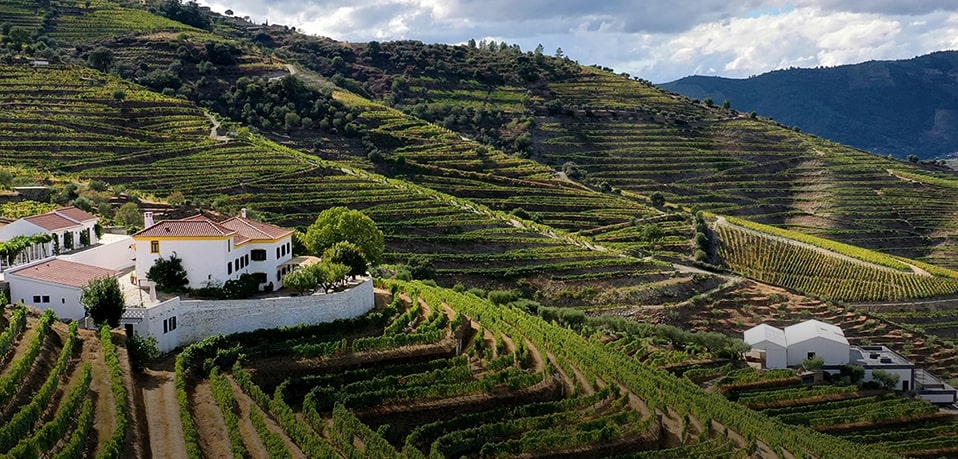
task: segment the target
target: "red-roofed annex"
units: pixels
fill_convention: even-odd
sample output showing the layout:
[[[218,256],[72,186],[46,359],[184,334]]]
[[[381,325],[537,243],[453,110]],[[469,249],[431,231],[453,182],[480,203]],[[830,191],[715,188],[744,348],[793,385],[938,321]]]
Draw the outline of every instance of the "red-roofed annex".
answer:
[[[116,276],[116,271],[100,267],[56,258],[48,258],[10,269],[4,273],[6,279],[10,284],[12,301],[21,301],[45,309],[53,309],[61,319],[81,320],[85,315],[85,311],[81,302],[82,288],[92,280],[98,278]]]

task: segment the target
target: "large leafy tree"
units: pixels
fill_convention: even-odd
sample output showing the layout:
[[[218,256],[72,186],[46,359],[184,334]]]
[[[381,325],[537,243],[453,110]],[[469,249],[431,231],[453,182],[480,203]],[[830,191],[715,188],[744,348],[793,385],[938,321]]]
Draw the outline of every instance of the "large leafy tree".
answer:
[[[349,276],[355,276],[362,275],[366,273],[368,263],[361,249],[353,243],[346,241],[341,241],[333,245],[324,251],[322,255],[322,259],[331,263],[338,263],[349,267]]]
[[[325,250],[340,242],[347,241],[359,247],[367,262],[374,265],[379,263],[385,248],[383,233],[369,217],[357,210],[351,210],[345,207],[335,207],[322,211],[314,223],[308,227],[304,242],[309,252],[317,256],[321,256]]]
[[[87,313],[97,324],[107,323],[111,328],[119,326],[119,321],[125,308],[125,298],[116,278],[107,276],[91,280],[82,290],[81,299]]]

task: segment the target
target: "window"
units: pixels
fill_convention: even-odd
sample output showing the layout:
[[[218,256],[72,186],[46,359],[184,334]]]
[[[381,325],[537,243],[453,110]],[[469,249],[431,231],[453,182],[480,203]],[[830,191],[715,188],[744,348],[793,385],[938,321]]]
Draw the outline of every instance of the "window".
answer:
[[[281,256],[281,249],[280,247],[276,247],[276,257],[278,260]]]
[[[811,359],[815,358],[816,354],[815,352],[808,352],[807,354],[807,358],[810,359]]]
[[[36,304],[40,303],[41,299],[42,298],[38,295],[34,295],[33,298],[33,303]]]
[[[248,254],[244,256],[244,267],[249,265],[250,258],[249,254]]]
[[[50,298],[48,295],[44,295],[43,297],[42,295],[42,303],[50,303]]]
[[[175,330],[177,326],[176,321],[176,317],[174,316],[169,319],[170,324],[169,327],[170,331]]]
[[[169,331],[168,326],[168,319],[164,319],[163,322],[163,333],[167,333]]]
[[[65,304],[65,298],[61,298],[61,304]]]
[[[228,261],[227,266],[228,275],[232,274],[233,270],[233,266],[231,262],[229,262]]]
[[[264,284],[268,281],[266,273],[258,272],[254,273],[253,274],[253,278],[258,282],[256,283]]]
[[[227,247],[229,253],[231,250],[232,243],[232,239],[228,239],[227,242]]]
[[[151,241],[150,244],[150,249],[151,253],[160,253],[160,245],[159,241]]]
[[[266,250],[262,249],[255,249],[250,252],[251,259],[254,261],[265,261],[267,258],[267,254]]]

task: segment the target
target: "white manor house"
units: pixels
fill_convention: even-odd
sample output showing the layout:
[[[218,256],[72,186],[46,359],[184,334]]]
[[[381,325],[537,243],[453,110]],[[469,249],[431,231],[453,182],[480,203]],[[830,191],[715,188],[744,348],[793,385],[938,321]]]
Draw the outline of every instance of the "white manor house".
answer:
[[[251,274],[258,278],[260,290],[271,291],[282,287],[282,277],[292,270],[292,230],[247,218],[245,208],[240,215],[218,222],[204,215],[196,215],[185,219],[167,220],[154,223],[152,212],[146,212],[144,216],[144,229],[133,235],[135,243],[135,266],[136,278],[145,279],[148,271],[159,258],[180,257],[188,275],[189,287],[222,286],[226,281],[238,279],[242,274]]]
[[[286,296],[281,292],[268,293],[282,288],[282,278],[296,267],[305,257],[292,257],[292,230],[247,218],[245,208],[238,216],[219,221],[204,215],[154,222],[152,212],[144,213],[145,228],[132,236],[107,234],[97,237],[94,230],[99,218],[79,209],[68,207],[8,223],[0,228],[0,243],[18,236],[51,234],[50,240],[27,247],[0,275],[9,286],[9,302],[20,302],[42,309],[52,309],[64,320],[85,320],[86,314],[80,299],[83,287],[93,279],[106,276],[117,277],[126,297],[127,308],[121,321],[128,334],[136,333],[157,338],[159,350],[166,352],[209,336],[356,317],[374,308],[372,278],[361,278],[344,291],[300,296]],[[148,271],[159,258],[180,257],[187,274],[190,288],[217,286],[246,274],[256,277],[264,297],[244,300],[192,300],[175,297],[158,298],[154,284],[146,279]],[[63,244],[70,240],[84,244]]]

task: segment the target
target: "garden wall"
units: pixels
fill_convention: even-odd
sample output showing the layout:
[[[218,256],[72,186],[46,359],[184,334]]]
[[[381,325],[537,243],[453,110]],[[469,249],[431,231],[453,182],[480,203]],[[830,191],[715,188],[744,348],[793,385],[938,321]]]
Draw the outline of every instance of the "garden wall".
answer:
[[[156,336],[160,351],[164,353],[217,334],[227,334],[296,325],[304,323],[311,324],[330,322],[337,319],[352,318],[366,313],[374,308],[373,280],[369,278],[344,291],[325,294],[321,293],[306,296],[237,300],[188,301],[175,298],[146,309],[128,308],[124,318],[133,319],[124,322],[135,322],[138,315],[142,320],[133,325],[133,330],[142,335]]]

